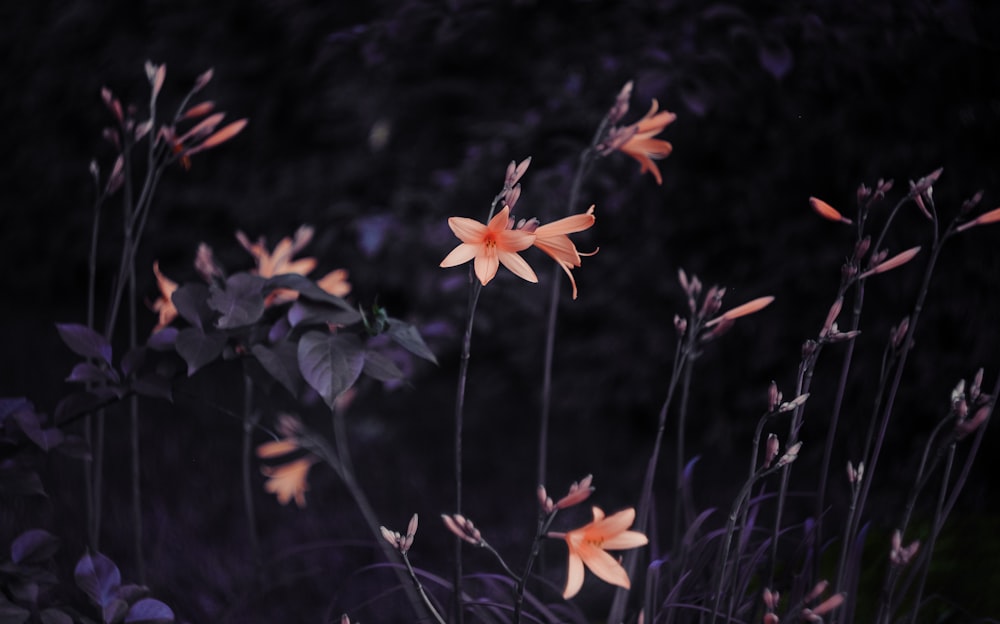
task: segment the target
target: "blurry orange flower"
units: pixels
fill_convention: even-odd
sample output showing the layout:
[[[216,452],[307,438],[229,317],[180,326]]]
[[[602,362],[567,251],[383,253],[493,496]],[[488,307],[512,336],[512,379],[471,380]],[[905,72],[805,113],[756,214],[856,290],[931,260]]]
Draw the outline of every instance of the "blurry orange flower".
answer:
[[[252,242],[242,231],[238,231],[236,236],[240,243],[256,260],[258,267],[252,272],[265,278],[286,274],[295,274],[306,276],[316,267],[317,261],[312,257],[294,259],[295,255],[303,249],[312,239],[314,232],[312,226],[299,226],[292,238],[285,237],[278,242],[273,251],[269,252],[262,237]],[[316,283],[320,288],[333,295],[343,297],[351,291],[351,286],[347,279],[347,270],[339,269],[329,273]],[[298,293],[288,289],[276,289],[269,294],[265,300],[266,305],[271,306],[294,300],[298,297]]]
[[[150,305],[154,311],[159,313],[159,321],[153,330],[153,334],[163,329],[168,325],[178,316],[178,312],[172,300],[172,295],[178,288],[178,284],[165,276],[160,270],[158,264],[156,260],[153,265],[153,271],[156,277],[161,296]]]
[[[306,504],[305,493],[309,489],[307,480],[309,469],[317,461],[315,457],[308,455],[277,466],[261,466],[261,473],[269,478],[265,485],[265,491],[276,495],[280,504],[285,505],[294,499],[299,508],[304,508]],[[257,448],[257,456],[263,458],[271,458],[281,456],[298,450],[299,446],[294,439],[288,438],[280,440],[264,443]]]
[[[524,259],[519,256],[517,252],[527,249],[535,242],[535,234],[520,230],[511,229],[509,222],[509,206],[505,207],[485,225],[473,219],[461,217],[451,217],[448,221],[449,227],[462,242],[440,263],[441,267],[454,267],[474,259],[474,271],[483,286],[487,285],[495,276],[501,263],[516,275],[530,282],[537,283],[537,276]]]
[[[605,551],[610,550],[621,550],[639,547],[648,544],[648,538],[640,532],[627,530],[635,520],[635,508],[629,508],[606,517],[601,509],[593,507],[593,521],[585,526],[568,532],[564,535],[569,551],[567,581],[563,596],[568,599],[577,594],[583,583],[585,565],[597,576],[607,583],[626,588],[630,588],[630,582],[626,571],[616,559]]]
[[[612,128],[607,137],[598,148],[603,156],[617,149],[637,160],[641,166],[640,174],[650,171],[658,185],[662,185],[662,177],[658,168],[654,161],[667,157],[672,151],[672,144],[665,140],[653,138],[676,119],[676,114],[668,111],[658,111],[658,101],[653,99],[650,109],[644,117],[637,122],[628,126]]]
[[[586,213],[570,216],[545,225],[537,226],[534,231],[535,237],[534,246],[551,256],[567,274],[571,282],[573,290],[573,299],[577,298],[578,291],[571,269],[581,266],[581,255],[594,255],[592,254],[580,254],[574,244],[567,235],[571,233],[581,232],[592,227],[595,221],[593,205]]]

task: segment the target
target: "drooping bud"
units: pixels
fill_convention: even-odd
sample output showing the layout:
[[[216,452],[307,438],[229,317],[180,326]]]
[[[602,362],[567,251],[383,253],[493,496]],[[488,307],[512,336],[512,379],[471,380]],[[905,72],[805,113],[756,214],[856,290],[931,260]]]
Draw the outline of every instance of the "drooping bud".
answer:
[[[781,401],[782,397],[782,393],[778,389],[776,382],[772,380],[768,389],[768,412],[774,412]]]

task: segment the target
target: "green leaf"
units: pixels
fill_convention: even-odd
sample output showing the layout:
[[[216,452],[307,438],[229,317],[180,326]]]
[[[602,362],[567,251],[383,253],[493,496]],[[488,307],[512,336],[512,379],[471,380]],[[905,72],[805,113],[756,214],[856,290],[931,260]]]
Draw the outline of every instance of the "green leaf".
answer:
[[[306,382],[317,391],[331,410],[338,396],[352,386],[361,374],[365,358],[360,342],[355,335],[331,334],[314,331],[303,334],[298,347],[298,358],[299,368]]]

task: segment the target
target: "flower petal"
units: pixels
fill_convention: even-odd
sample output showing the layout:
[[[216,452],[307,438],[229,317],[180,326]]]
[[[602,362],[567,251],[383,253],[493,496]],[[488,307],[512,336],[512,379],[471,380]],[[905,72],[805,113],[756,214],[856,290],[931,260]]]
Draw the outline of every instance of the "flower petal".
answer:
[[[476,254],[474,264],[475,275],[480,279],[482,285],[485,286],[495,277],[499,266],[498,257],[496,252],[483,252],[481,247],[479,253]]]
[[[487,226],[487,229],[493,232],[498,232],[506,230],[509,222],[509,214],[510,210],[508,206],[505,205],[502,210],[492,217]]]
[[[494,238],[498,249],[509,252],[516,252],[526,249],[534,244],[537,236],[533,233],[516,230],[505,230],[494,233]]]
[[[578,593],[582,586],[584,578],[584,567],[581,558],[572,551],[570,551],[567,569],[567,577],[566,586],[563,594],[563,598],[568,599],[574,596]]]
[[[603,519],[599,522],[595,522],[594,530],[596,534],[600,535],[602,539],[608,539],[628,529],[634,522],[636,512],[634,508],[627,508]]]
[[[607,583],[626,588],[630,588],[630,582],[626,571],[616,559],[603,550],[589,543],[583,543],[579,547],[577,552],[584,563],[594,574]]]
[[[444,268],[456,266],[463,264],[473,259],[481,248],[479,244],[461,243],[446,256],[442,261],[439,266]]]
[[[448,219],[448,225],[456,236],[465,243],[481,243],[486,235],[487,231],[487,227],[476,220],[464,217],[452,217]]]
[[[267,442],[258,446],[256,452],[257,456],[261,458],[272,458],[284,455],[293,452],[299,448],[294,439],[282,439],[282,440]]]
[[[537,284],[538,278],[528,263],[520,256],[516,253],[497,250],[497,256],[499,261],[513,273],[525,280]],[[496,268],[493,269],[495,275]]]
[[[604,541],[601,546],[607,550],[624,550],[639,547],[648,544],[648,539],[646,535],[636,531],[625,531],[620,534],[609,538]]]
[[[539,226],[535,231],[536,237],[541,238],[563,234],[576,233],[587,229],[594,225],[595,217],[592,213],[584,213],[566,217],[544,225]]]

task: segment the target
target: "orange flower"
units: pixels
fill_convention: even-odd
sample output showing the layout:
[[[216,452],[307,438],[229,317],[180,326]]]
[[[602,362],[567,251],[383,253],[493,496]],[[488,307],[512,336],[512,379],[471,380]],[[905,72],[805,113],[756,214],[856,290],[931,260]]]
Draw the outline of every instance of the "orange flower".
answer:
[[[594,507],[593,512],[594,519],[591,523],[569,532],[564,535],[569,551],[567,581],[563,596],[568,599],[576,595],[582,586],[584,577],[584,565],[605,582],[625,588],[630,588],[630,581],[624,568],[606,551],[629,549],[645,545],[649,542],[645,535],[636,531],[627,530],[632,524],[635,518],[635,508],[629,508],[606,517],[601,509]]]
[[[662,185],[662,177],[654,161],[667,157],[672,151],[672,144],[665,140],[653,138],[676,119],[676,114],[666,111],[658,112],[658,101],[653,99],[649,112],[636,123],[628,126],[615,128],[611,130],[599,149],[605,155],[616,149],[636,159],[641,165],[640,174],[650,171],[658,185]]]
[[[153,265],[153,270],[156,277],[161,296],[150,305],[154,311],[159,313],[159,321],[153,330],[153,334],[163,329],[168,325],[178,316],[178,312],[172,300],[172,295],[178,288],[178,284],[165,276],[160,270],[158,264],[156,260]]]
[[[242,231],[237,232],[236,237],[244,248],[256,259],[257,267],[253,272],[261,277],[268,278],[284,274],[297,274],[305,276],[315,269],[317,262],[313,257],[294,259],[292,258],[312,240],[314,229],[308,226],[300,226],[292,238],[286,237],[279,241],[272,252],[268,252],[262,237],[255,242],[250,241]],[[316,283],[323,290],[337,296],[345,296],[351,289],[346,270],[341,269],[330,272]],[[297,292],[286,289],[275,289],[265,300],[266,305],[271,306],[294,300],[299,296]]]
[[[596,252],[588,254],[580,254],[567,235],[589,229],[595,222],[594,209],[592,205],[586,213],[571,216],[540,226],[534,230],[535,238],[534,246],[551,256],[567,274],[573,287],[573,299],[577,298],[578,291],[571,269],[581,266],[581,255],[588,256]]]
[[[510,229],[509,218],[509,206],[505,207],[485,225],[470,218],[452,217],[448,220],[449,227],[462,242],[440,263],[441,267],[454,267],[474,259],[474,272],[484,287],[495,277],[500,263],[516,275],[530,282],[537,283],[537,276],[524,259],[519,256],[517,252],[527,249],[535,242],[535,234],[520,230]]]
[[[316,458],[310,455],[276,466],[261,466],[261,473],[269,478],[265,485],[265,491],[276,495],[280,504],[286,506],[293,498],[298,506],[302,508],[306,506],[305,493],[309,489],[307,480],[309,469],[316,462]],[[291,438],[286,438],[281,440],[264,443],[257,448],[257,456],[263,458],[271,458],[281,456],[296,451],[299,447],[297,442]]]

